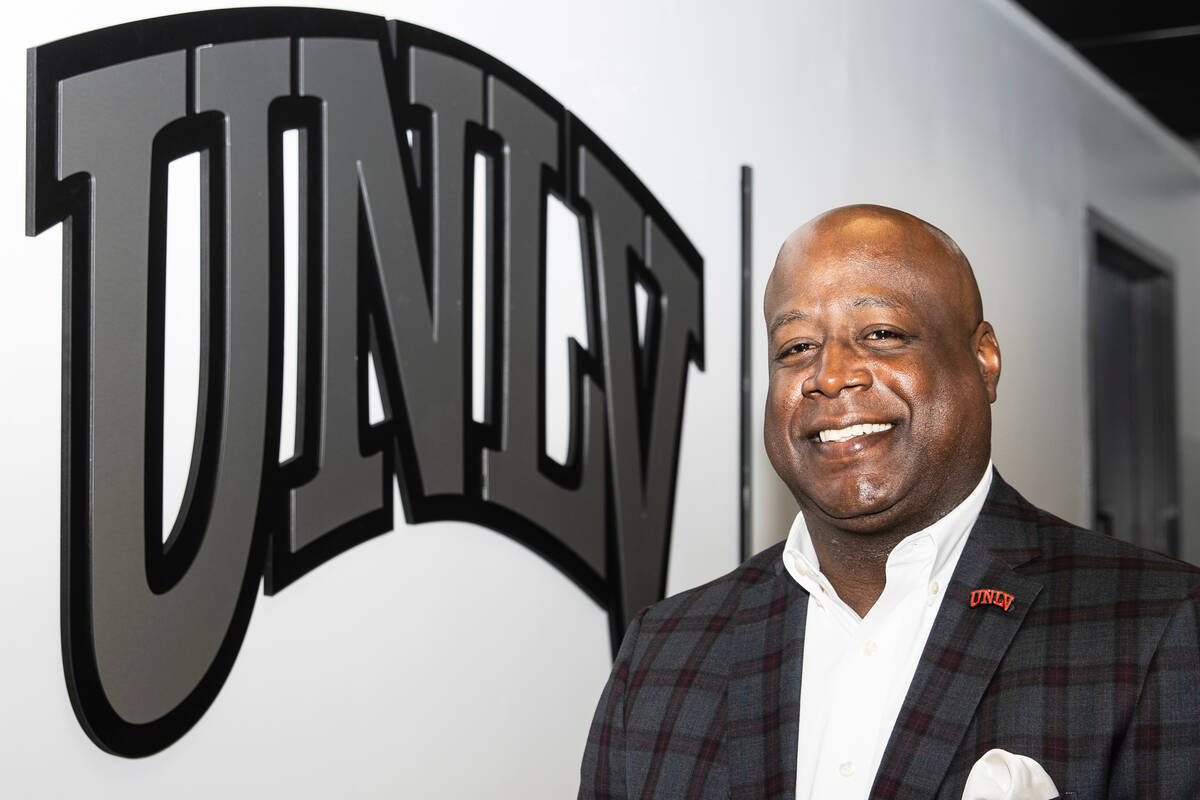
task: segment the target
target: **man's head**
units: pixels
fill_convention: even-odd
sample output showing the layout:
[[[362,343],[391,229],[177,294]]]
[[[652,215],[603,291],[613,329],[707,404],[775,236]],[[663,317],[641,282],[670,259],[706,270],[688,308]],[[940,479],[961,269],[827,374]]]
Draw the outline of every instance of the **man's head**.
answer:
[[[973,490],[988,462],[990,450],[990,412],[1000,372],[1000,350],[991,327],[983,318],[979,292],[967,258],[944,232],[907,213],[879,206],[861,205],[833,209],[804,224],[783,243],[763,299],[770,359],[764,438],[771,463],[795,496],[810,522],[847,531],[905,534],[921,529],[947,513]]]

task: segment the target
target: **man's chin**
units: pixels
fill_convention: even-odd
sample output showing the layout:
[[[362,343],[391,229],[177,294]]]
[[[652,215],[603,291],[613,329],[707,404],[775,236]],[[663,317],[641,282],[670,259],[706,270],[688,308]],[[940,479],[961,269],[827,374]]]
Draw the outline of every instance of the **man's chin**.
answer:
[[[826,523],[848,531],[868,533],[893,529],[903,516],[898,497],[889,493],[872,493],[869,497],[815,496],[799,497],[801,506],[807,511],[814,512]]]

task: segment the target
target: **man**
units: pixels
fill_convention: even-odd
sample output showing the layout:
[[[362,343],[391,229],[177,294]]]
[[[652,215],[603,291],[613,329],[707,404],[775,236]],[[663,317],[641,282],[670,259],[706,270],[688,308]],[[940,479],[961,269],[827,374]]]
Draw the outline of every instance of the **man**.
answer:
[[[979,759],[1035,775],[1041,796],[1200,798],[1200,570],[1072,526],[1030,505],[993,471],[990,460],[990,415],[1002,364],[968,261],[948,235],[909,214],[875,205],[830,210],[797,230],[782,246],[764,298],[771,370],[763,435],[771,462],[801,507],[788,538],[715,581],[641,611],[631,624],[598,707],[583,760],[581,798],[959,798]]]

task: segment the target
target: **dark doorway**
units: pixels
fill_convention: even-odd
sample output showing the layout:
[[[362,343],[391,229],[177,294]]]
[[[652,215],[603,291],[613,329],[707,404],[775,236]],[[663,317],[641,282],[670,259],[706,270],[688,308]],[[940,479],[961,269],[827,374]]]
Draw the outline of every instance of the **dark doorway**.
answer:
[[[1091,373],[1094,526],[1101,532],[1177,557],[1179,544],[1173,284],[1169,261],[1094,214],[1090,217],[1089,326]]]

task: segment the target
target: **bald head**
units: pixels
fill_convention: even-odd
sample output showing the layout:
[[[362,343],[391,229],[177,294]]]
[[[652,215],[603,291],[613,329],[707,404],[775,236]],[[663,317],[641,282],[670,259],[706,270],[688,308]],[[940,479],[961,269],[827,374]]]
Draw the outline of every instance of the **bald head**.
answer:
[[[764,301],[768,312],[771,300],[784,283],[790,283],[796,269],[810,262],[834,258],[841,260],[849,275],[864,265],[890,264],[897,271],[908,271],[913,279],[933,284],[943,297],[948,310],[959,316],[959,325],[969,334],[983,319],[981,298],[970,263],[953,239],[937,227],[908,213],[884,206],[860,204],[840,207],[820,214],[794,231],[783,243],[768,283]],[[773,324],[768,314],[767,325]]]

